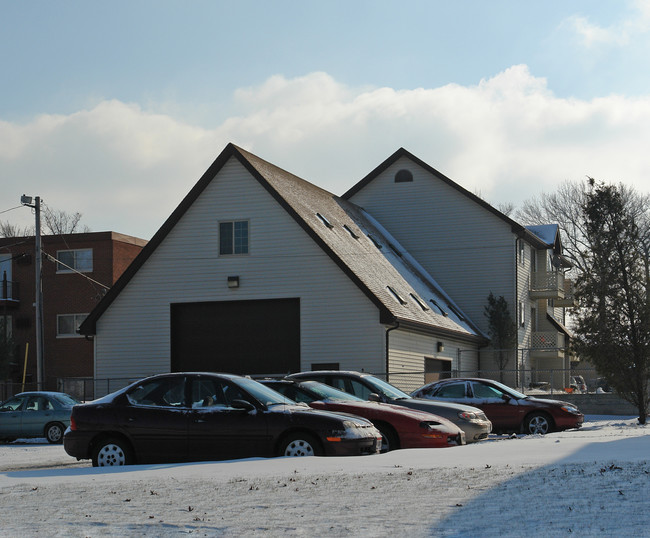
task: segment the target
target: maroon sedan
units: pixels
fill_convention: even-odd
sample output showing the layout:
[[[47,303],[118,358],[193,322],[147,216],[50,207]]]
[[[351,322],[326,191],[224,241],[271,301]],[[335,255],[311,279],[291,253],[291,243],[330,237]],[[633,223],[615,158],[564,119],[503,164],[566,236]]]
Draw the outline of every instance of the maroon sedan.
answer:
[[[424,386],[411,393],[413,397],[455,402],[469,405],[482,409],[492,423],[494,432],[521,432],[531,434],[544,434],[550,431],[558,431],[582,427],[584,416],[575,405],[566,402],[527,396],[499,382],[487,379],[471,378],[457,378],[435,382]]]
[[[465,433],[457,426],[445,418],[422,411],[384,403],[366,401],[347,393],[315,381],[271,380],[262,380],[261,382],[290,399],[297,402],[307,403],[311,408],[339,412],[350,413],[370,420],[382,434],[382,452],[400,448],[438,448],[465,444]]]

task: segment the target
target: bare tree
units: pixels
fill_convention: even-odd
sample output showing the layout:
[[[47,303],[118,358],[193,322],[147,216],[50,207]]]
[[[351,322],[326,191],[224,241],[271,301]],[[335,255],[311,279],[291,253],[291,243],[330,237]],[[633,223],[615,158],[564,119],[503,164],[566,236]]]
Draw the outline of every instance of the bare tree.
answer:
[[[55,235],[78,233],[84,233],[91,230],[86,226],[81,226],[80,222],[82,214],[78,212],[72,214],[62,210],[55,210],[45,206],[42,214],[43,220],[43,226],[50,234]]]
[[[44,206],[41,215],[41,228],[43,234],[57,235],[79,233],[86,233],[91,231],[89,227],[81,224],[82,214],[78,212],[70,213]],[[26,237],[35,235],[35,226],[21,228],[13,224],[8,221],[0,221],[0,237]]]
[[[27,227],[21,228],[13,224],[8,221],[0,221],[0,237],[26,237],[34,235],[34,227]]]
[[[582,214],[582,209],[587,201],[589,190],[589,184],[594,180],[587,182],[576,182],[566,181],[559,186],[556,192],[549,194],[545,193],[526,201],[521,209],[517,210],[515,220],[525,225],[555,224],[559,226],[565,254],[574,264],[574,268],[571,272],[576,276],[584,273],[590,267],[585,258],[592,252],[594,246],[589,239]],[[630,186],[619,184],[618,188],[625,206],[638,224],[641,241],[647,254],[650,250],[650,195],[640,193]]]

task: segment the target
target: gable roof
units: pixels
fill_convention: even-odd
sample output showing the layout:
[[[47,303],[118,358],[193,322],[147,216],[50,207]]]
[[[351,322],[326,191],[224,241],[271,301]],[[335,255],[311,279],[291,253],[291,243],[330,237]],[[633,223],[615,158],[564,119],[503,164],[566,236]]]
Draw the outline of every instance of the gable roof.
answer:
[[[418,165],[441,181],[465,196],[470,200],[491,213],[509,225],[513,233],[530,243],[538,249],[546,248],[544,242],[536,235],[473,193],[469,191],[411,153],[404,148],[400,148],[379,165],[355,185],[342,195],[343,199],[350,200],[354,195],[360,191],[374,180],[384,171],[402,157],[409,159]]]
[[[409,263],[403,248],[354,204],[336,196],[232,144],[228,145],[217,158],[115,284],[81,325],[81,334],[95,334],[97,321],[168,234],[229,159],[236,158],[375,305],[379,310],[381,323],[398,323],[426,331],[449,332],[458,337],[481,341],[485,338],[467,319],[431,278],[423,275],[423,270]]]

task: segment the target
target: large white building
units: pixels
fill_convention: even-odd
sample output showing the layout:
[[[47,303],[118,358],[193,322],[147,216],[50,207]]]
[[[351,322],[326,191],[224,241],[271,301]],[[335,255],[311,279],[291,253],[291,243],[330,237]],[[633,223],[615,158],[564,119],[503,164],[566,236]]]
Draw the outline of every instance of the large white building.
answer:
[[[475,372],[481,367],[481,350],[488,342],[483,311],[489,292],[506,297],[515,312],[521,307],[520,348],[531,348],[539,331],[554,335],[559,345],[544,354],[557,361],[563,334],[557,309],[533,294],[533,277],[546,272],[561,276],[559,256],[546,268],[547,253],[561,254],[558,235],[548,242],[548,226],[533,231],[522,227],[404,150],[400,150],[340,198],[231,144],[226,147],[81,327],[81,333],[94,338],[97,394],[142,376],[167,371],[207,370],[259,375],[325,368],[361,370],[381,374],[405,389],[420,386],[430,373],[453,370]],[[539,356],[522,353],[522,366]]]

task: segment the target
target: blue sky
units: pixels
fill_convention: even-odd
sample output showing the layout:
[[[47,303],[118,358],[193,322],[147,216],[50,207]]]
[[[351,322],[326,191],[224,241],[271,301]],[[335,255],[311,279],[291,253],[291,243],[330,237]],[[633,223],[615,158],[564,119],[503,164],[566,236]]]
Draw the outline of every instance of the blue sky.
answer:
[[[544,2],[250,1],[0,1],[0,212],[14,207],[21,194],[38,195],[54,209],[83,213],[83,222],[95,231],[112,230],[147,238],[151,236],[227,143],[231,141],[339,195],[401,146],[493,204],[515,203],[552,191],[560,182],[592,176],[607,181],[623,181],[648,192],[650,165],[646,155],[650,131],[650,2],[551,1]],[[0,219],[27,225],[34,218],[23,208],[0,214]]]

